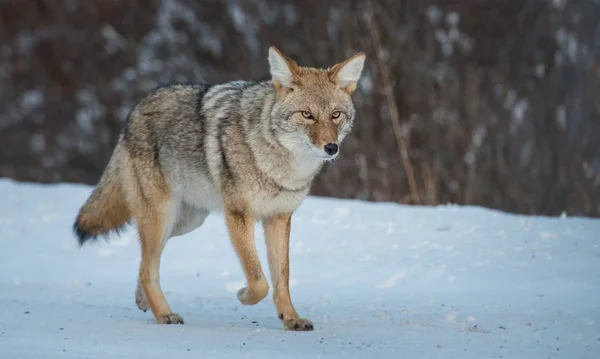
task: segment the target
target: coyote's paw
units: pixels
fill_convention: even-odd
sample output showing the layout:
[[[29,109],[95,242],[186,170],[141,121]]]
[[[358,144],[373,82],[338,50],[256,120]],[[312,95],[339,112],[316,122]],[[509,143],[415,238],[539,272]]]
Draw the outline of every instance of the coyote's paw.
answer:
[[[310,320],[301,318],[291,319],[282,319],[283,324],[285,329],[287,330],[298,331],[311,331],[314,329],[313,324]]]
[[[254,287],[245,287],[241,289],[237,292],[237,296],[240,302],[245,305],[254,305],[264,299],[268,295],[269,287],[265,280],[258,285]]]
[[[182,317],[177,314],[173,313],[171,313],[166,315],[162,315],[157,318],[157,323],[160,324],[184,324]]]
[[[146,296],[140,286],[136,291],[135,298],[137,307],[144,312],[145,312],[149,309]]]

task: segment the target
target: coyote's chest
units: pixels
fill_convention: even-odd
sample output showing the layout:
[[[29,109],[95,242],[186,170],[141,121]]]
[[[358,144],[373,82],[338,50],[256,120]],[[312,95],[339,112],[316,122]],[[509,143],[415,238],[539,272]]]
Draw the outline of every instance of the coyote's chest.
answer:
[[[290,163],[281,163],[280,166],[266,167],[261,167],[259,161],[258,165],[259,171],[252,180],[247,181],[242,185],[244,188],[244,197],[249,204],[253,213],[258,216],[262,217],[280,213],[289,213],[297,209],[308,194],[312,180],[322,165],[317,161],[311,160],[306,161],[296,160]]]
[[[308,193],[309,189],[308,186],[299,190],[290,191],[285,189],[275,190],[260,190],[249,193],[246,193],[246,199],[253,214],[259,217],[266,217],[280,213],[290,213],[295,211],[300,205]]]

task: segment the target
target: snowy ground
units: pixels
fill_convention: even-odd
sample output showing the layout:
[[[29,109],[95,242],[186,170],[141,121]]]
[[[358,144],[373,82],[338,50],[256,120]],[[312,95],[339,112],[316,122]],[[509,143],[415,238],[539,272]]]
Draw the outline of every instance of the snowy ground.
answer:
[[[70,229],[74,215],[89,193],[90,187],[70,185],[46,186],[14,183],[0,178],[0,358],[283,358],[591,358],[600,358],[600,220],[523,217],[472,207],[444,206],[435,208],[413,207],[342,200],[308,199],[293,218],[291,251],[292,297],[299,312],[315,322],[315,331],[298,333],[283,331],[270,298],[253,307],[240,306],[234,294],[245,282],[227,236],[221,215],[212,214],[202,228],[170,242],[163,257],[162,284],[172,308],[185,318],[185,326],[155,325],[151,314],[138,311],[134,299],[139,251],[134,229],[126,231],[120,239],[78,248]],[[267,258],[259,226],[256,239],[263,261]]]

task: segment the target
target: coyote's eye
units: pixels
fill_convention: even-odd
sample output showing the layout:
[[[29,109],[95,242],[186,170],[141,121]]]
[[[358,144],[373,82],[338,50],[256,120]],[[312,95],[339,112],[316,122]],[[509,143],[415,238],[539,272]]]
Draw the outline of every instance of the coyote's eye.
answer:
[[[313,119],[313,117],[311,113],[307,111],[301,111],[301,115],[305,118],[309,119]]]
[[[339,111],[334,111],[331,116],[334,119],[336,119],[340,117],[341,116],[341,112]]]

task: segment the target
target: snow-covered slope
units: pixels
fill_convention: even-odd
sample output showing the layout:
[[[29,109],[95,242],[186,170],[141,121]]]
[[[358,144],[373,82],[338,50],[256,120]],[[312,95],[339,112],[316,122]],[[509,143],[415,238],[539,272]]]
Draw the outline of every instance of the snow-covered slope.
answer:
[[[248,308],[238,303],[234,292],[245,284],[243,275],[227,236],[221,214],[212,214],[201,229],[170,241],[163,256],[161,281],[172,308],[185,318],[185,326],[155,325],[151,314],[139,311],[133,301],[140,252],[134,229],[129,229],[119,238],[78,248],[70,228],[76,212],[92,188],[74,185],[43,186],[0,180],[0,358],[319,358],[600,358],[600,220],[568,219],[515,216],[475,207],[444,206],[432,208],[367,203],[356,201],[309,198],[293,217],[291,253],[292,297],[299,312],[315,322],[315,331],[298,333],[283,331],[270,298]],[[262,230],[257,226],[257,242],[262,259],[266,260]]]

